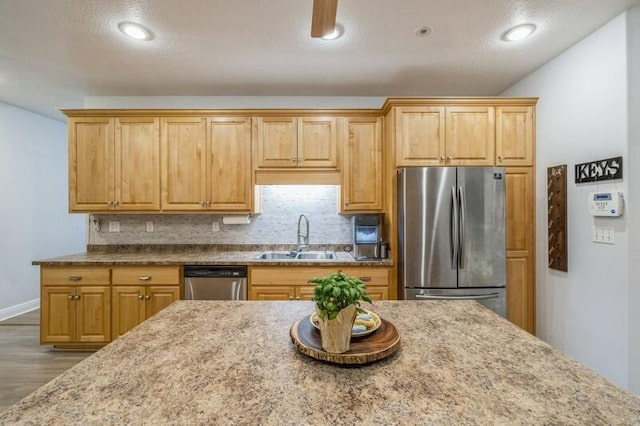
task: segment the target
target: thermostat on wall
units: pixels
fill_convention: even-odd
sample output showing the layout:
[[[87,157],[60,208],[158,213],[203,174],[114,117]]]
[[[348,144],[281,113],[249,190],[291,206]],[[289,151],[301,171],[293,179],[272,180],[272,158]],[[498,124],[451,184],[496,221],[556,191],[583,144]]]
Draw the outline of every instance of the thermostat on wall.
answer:
[[[623,215],[624,205],[624,198],[622,193],[617,191],[612,192],[605,192],[589,193],[589,210],[591,215],[596,216],[600,216],[615,217]]]

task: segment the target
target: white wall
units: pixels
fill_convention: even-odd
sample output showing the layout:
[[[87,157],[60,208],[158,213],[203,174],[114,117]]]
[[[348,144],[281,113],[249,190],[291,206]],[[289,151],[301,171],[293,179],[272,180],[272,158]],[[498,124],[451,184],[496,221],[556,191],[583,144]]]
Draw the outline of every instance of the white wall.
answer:
[[[629,179],[627,202],[627,221],[629,228],[629,296],[628,300],[629,320],[629,389],[640,396],[640,273],[640,118],[640,6],[628,11],[627,18],[627,50],[629,97],[629,146],[627,168],[627,175]]]
[[[627,32],[626,15],[622,14],[501,94],[505,96],[538,96],[537,117],[536,223],[537,231],[537,329],[539,337],[623,387],[628,387],[629,359],[629,273],[628,269],[630,208],[622,218],[593,218],[587,211],[588,192],[614,190],[629,192],[629,169],[637,166],[629,156],[627,61]],[[549,166],[568,164],[567,190],[568,194],[568,274],[547,268],[546,170]],[[610,183],[574,184],[574,164],[623,155],[625,170],[624,179]],[[615,229],[615,245],[598,244],[591,241],[592,226],[611,227]]]
[[[0,320],[7,318],[39,306],[39,268],[31,265],[32,260],[84,251],[86,242],[85,215],[68,215],[67,141],[65,124],[0,102],[0,199],[2,203],[0,210],[0,271]]]

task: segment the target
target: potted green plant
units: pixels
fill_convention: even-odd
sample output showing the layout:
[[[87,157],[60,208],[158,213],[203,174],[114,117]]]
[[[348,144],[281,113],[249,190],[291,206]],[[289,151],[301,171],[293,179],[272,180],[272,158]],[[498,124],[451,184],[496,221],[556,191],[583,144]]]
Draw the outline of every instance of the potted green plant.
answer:
[[[363,300],[371,303],[372,301],[366,290],[364,282],[357,278],[348,275],[342,272],[336,272],[323,277],[309,279],[309,283],[316,284],[313,300],[316,304],[316,313],[322,341],[322,347],[325,351],[335,353],[343,353],[349,350],[352,329],[360,303]]]

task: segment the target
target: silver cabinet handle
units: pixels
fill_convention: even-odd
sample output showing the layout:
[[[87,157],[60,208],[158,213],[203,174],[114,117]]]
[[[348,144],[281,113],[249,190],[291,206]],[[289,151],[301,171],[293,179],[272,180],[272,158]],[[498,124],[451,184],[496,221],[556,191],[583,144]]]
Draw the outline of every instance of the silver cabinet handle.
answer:
[[[74,298],[76,300],[78,300],[82,297],[79,295],[75,295]]]
[[[371,277],[369,276],[360,276],[362,277],[358,277],[361,281],[366,282],[371,281]]]
[[[144,296],[142,295],[138,295],[138,299],[142,300],[143,298],[144,300]]]
[[[151,296],[150,295],[146,295],[145,298],[146,300],[150,300],[151,298]]]
[[[451,156],[447,156],[446,158],[446,162],[451,162],[452,158]]]
[[[80,276],[70,276],[68,277],[69,281],[73,281],[76,282],[81,280],[83,278]]]
[[[503,161],[503,157],[502,156],[498,156],[498,161],[501,162]]]
[[[295,297],[291,296],[290,295],[289,300],[293,300],[294,298]]]
[[[417,299],[446,300],[480,300],[498,298],[500,294],[496,293],[490,293],[492,294],[480,295],[453,296],[424,295],[418,294],[414,297]]]
[[[210,207],[211,206],[211,202],[212,201],[208,200],[206,202],[207,207]]]
[[[74,298],[74,295],[68,295],[68,299],[71,300],[75,299]]]
[[[440,162],[444,162],[445,159],[444,156],[440,156]]]
[[[297,160],[298,163],[300,163],[304,161],[303,157],[298,157]]]
[[[297,159],[296,158],[292,158],[289,160],[293,163],[296,163],[297,161]]]
[[[206,204],[207,203],[203,200],[201,201],[200,202],[201,207],[202,207],[204,208]]]
[[[114,206],[117,207],[119,206],[120,202],[116,200],[115,202],[114,200]]]
[[[141,281],[147,281],[151,280],[151,276],[140,276],[137,278]]]
[[[300,297],[296,297],[296,300],[300,300]]]

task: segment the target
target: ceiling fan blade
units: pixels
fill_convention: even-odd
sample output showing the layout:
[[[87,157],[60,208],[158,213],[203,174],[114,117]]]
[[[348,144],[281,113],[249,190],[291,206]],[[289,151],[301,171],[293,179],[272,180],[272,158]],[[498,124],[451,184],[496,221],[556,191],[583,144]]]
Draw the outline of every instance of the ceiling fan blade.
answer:
[[[329,34],[334,31],[336,24],[337,2],[339,0],[314,0],[312,20],[311,37],[318,38]]]

